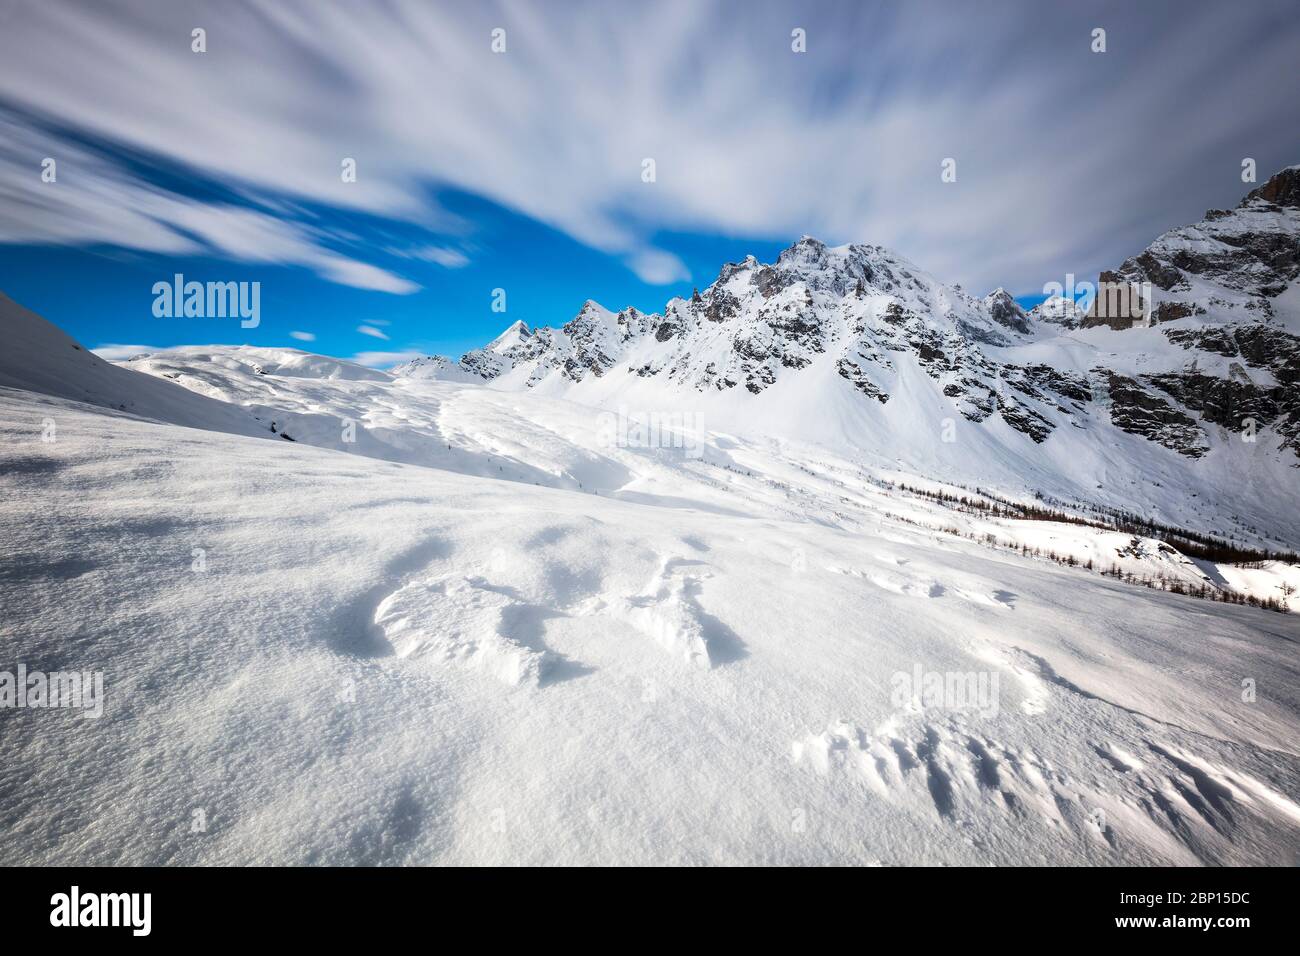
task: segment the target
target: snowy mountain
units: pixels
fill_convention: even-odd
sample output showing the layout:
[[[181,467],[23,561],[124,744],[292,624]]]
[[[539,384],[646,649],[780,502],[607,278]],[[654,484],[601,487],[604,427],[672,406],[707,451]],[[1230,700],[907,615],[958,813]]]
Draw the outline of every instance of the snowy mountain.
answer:
[[[805,416],[810,408],[835,408],[848,388],[882,407],[863,414],[871,421],[862,431],[895,443],[928,417],[932,439],[944,405],[970,423],[1001,422],[1033,443],[1044,443],[1064,426],[1082,429],[1099,444],[1111,441],[1109,425],[1196,460],[1219,451],[1241,459],[1240,436],[1277,451],[1293,466],[1300,455],[1300,401],[1293,386],[1300,377],[1300,208],[1300,166],[1282,171],[1229,212],[1211,211],[1202,223],[1170,231],[1115,272],[1102,273],[1102,290],[1085,316],[1074,302],[1057,295],[1027,314],[1003,288],[978,301],[879,246],[852,245],[833,248],[806,236],[766,266],[751,258],[727,265],[705,291],[668,301],[662,313],[647,315],[630,308],[614,314],[591,300],[563,327],[530,329],[519,321],[488,347],[465,354],[459,366],[502,389],[528,388],[599,404],[652,401],[629,375],[662,385],[658,401],[717,407],[707,396],[734,391],[781,396],[777,404]],[[1148,283],[1151,319],[1140,323],[1128,312],[1107,316],[1108,286]],[[1157,335],[1136,333],[1138,327],[1159,326]],[[1116,340],[1095,328],[1129,333]]]
[[[1109,393],[1127,428],[1191,455],[1200,454],[1206,431],[1215,426],[1248,442],[1267,440],[1256,432],[1276,437],[1282,447],[1300,457],[1300,231],[1300,166],[1291,166],[1248,194],[1234,210],[1210,210],[1201,222],[1164,233],[1141,254],[1125,261],[1115,272],[1102,272],[1101,287],[1135,289],[1145,318],[1139,323],[1100,293],[1080,325],[1085,328],[1108,327],[1134,336],[1134,326],[1151,324],[1176,352],[1176,358],[1154,363],[1133,376],[1110,375]],[[1158,352],[1143,334],[1140,348]]]
[[[605,408],[691,410],[719,427],[738,429],[758,419],[769,433],[853,444],[950,480],[1015,482],[1116,508],[1153,504],[1149,485],[1173,486],[1175,499],[1245,493],[1275,515],[1289,513],[1300,457],[1300,317],[1300,217],[1295,204],[1297,170],[1293,166],[1250,194],[1237,209],[1165,235],[1104,280],[1088,314],[1059,295],[1027,314],[1003,288],[977,300],[879,246],[853,245],[832,248],[805,236],[768,265],[751,258],[724,266],[715,281],[689,298],[673,298],[660,313],[613,312],[590,300],[560,329],[515,323],[487,347],[463,355],[457,367],[502,390],[527,390]],[[1150,282],[1151,320],[1106,315],[1109,285]],[[1294,523],[1282,518],[1284,537],[1293,541]]]
[[[1011,294],[1000,287],[983,299],[982,303],[992,319],[1002,325],[1026,335],[1033,334],[1033,325],[1024,309],[1019,305]]]
[[[1284,168],[1266,183],[1252,191],[1232,210],[1208,210],[1203,221],[1163,233],[1142,253],[1125,261],[1116,271],[1101,273],[1101,283],[1149,283],[1151,320],[1160,325],[1190,318],[1201,320],[1197,324],[1259,324],[1280,332],[1300,333],[1300,289],[1295,281],[1300,274],[1300,165]],[[1107,316],[1104,297],[1093,304],[1084,325],[1119,324]]]
[[[431,355],[432,356],[419,357],[397,365],[390,370],[393,375],[414,380],[452,381],[467,382],[475,381],[477,376],[463,368],[453,360],[441,355]]]
[[[968,422],[996,418],[1038,444],[1064,424],[1089,428],[1097,418],[1195,459],[1204,456],[1228,434],[1264,432],[1257,440],[1300,454],[1300,412],[1292,386],[1300,375],[1300,290],[1295,281],[1300,265],[1300,166],[1282,171],[1229,212],[1212,210],[1200,224],[1168,232],[1115,272],[1102,273],[1103,290],[1086,316],[1073,301],[1054,296],[1028,315],[1003,288],[977,301],[880,247],[859,245],[831,248],[806,236],[766,266],[751,258],[727,266],[703,292],[669,301],[662,313],[611,312],[591,300],[562,328],[530,330],[518,321],[490,346],[463,356],[461,367],[503,388],[540,388],[551,394],[607,401],[629,388],[588,386],[595,379],[650,378],[678,391],[723,392],[741,387],[756,396],[791,379],[804,381],[832,367],[848,386],[883,405],[912,385],[907,371],[918,368]],[[1136,335],[1120,342],[1068,332],[1099,327],[1128,332],[1137,324],[1131,314],[1107,318],[1105,286],[1147,282],[1153,288],[1150,323],[1162,326],[1159,339]],[[912,426],[912,416],[880,413],[878,424]],[[1081,342],[1094,345],[1092,357],[1075,347]]]
[[[620,370],[702,392],[741,388],[756,395],[802,370],[831,362],[841,376],[873,398],[888,400],[859,362],[878,365],[881,376],[892,368],[882,353],[891,350],[927,350],[951,342],[962,348],[977,343],[1006,345],[1030,331],[1023,312],[1004,291],[981,302],[943,285],[911,263],[878,246],[855,245],[832,248],[805,236],[767,266],[752,258],[724,266],[716,281],[689,299],[672,298],[660,314],[646,315],[630,307],[616,314],[589,300],[564,327],[532,330],[519,321],[488,347],[466,354],[460,364],[486,379],[553,392]]]
[[[1028,315],[1031,323],[1046,323],[1060,325],[1068,329],[1078,328],[1086,314],[1086,309],[1082,308],[1076,300],[1060,295],[1052,295],[1030,311]]]

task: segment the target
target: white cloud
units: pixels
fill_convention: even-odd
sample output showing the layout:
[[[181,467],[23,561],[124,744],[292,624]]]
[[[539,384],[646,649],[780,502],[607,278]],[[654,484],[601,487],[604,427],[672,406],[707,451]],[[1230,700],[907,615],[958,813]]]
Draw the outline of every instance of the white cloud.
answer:
[[[290,337],[303,342],[312,342],[316,340],[316,335],[310,332],[294,330],[289,332]]]
[[[370,325],[362,325],[357,327],[356,332],[382,340],[388,340],[389,336],[381,330]]]
[[[645,249],[627,258],[627,265],[643,282],[656,285],[663,285],[691,278],[690,273],[683,262],[675,255],[659,250]]]
[[[403,350],[399,351],[365,351],[355,354],[350,360],[365,367],[384,368],[420,357],[425,354],[416,350]]]
[[[425,246],[399,253],[406,257],[434,263],[450,269],[460,268],[470,264],[470,259],[466,254],[456,249],[436,246]]]
[[[114,362],[127,360],[138,355],[163,351],[155,346],[116,344],[109,343],[90,349],[93,353],[106,360]]]

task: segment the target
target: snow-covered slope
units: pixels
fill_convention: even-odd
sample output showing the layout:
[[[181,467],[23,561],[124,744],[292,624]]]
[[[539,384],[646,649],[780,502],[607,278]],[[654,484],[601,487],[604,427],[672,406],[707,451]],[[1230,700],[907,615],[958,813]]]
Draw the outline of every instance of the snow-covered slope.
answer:
[[[249,435],[270,433],[246,412],[223,401],[215,401],[167,381],[110,363],[90,352],[52,324],[0,293],[0,336],[5,346],[0,351],[0,389],[17,389],[94,405],[131,415],[193,427]]]
[[[0,583],[7,659],[35,668],[103,671],[104,717],[30,708],[6,711],[0,742],[0,784],[8,796],[0,863],[105,863],[1290,863],[1300,845],[1300,695],[1293,655],[1300,617],[1151,590],[1098,574],[1111,561],[1141,573],[1197,574],[1150,542],[1074,525],[1009,520],[914,493],[856,455],[791,441],[706,433],[698,454],[608,441],[601,412],[564,401],[454,384],[276,377],[226,367],[228,396],[265,383],[322,401],[337,387],[367,406],[386,394],[446,457],[418,467],[342,450],[163,425],[28,391],[0,390]],[[1097,558],[1095,571],[1046,559],[1076,548]],[[57,441],[40,440],[45,417],[59,422]],[[453,463],[471,463],[494,476],[457,473]]]

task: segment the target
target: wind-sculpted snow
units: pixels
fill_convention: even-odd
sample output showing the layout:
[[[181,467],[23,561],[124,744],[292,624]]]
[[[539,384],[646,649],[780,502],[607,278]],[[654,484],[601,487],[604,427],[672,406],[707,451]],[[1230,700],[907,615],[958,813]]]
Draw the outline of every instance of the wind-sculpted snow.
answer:
[[[508,611],[516,605],[506,588],[497,588],[480,578],[463,579],[441,579],[411,582],[384,599],[375,612],[375,629],[398,657],[429,660],[436,665],[464,666],[485,671],[507,684],[537,686],[548,663],[545,651],[526,647],[513,636]]]

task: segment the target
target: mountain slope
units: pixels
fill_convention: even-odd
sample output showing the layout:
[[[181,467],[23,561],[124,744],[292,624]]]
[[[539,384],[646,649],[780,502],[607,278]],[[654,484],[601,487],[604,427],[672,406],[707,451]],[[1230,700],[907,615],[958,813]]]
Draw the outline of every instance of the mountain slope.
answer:
[[[0,293],[0,335],[6,344],[0,352],[0,388],[15,389],[72,400],[162,422],[245,435],[271,436],[249,414],[223,401],[215,401],[167,381],[105,361],[83,347],[52,324]]]

